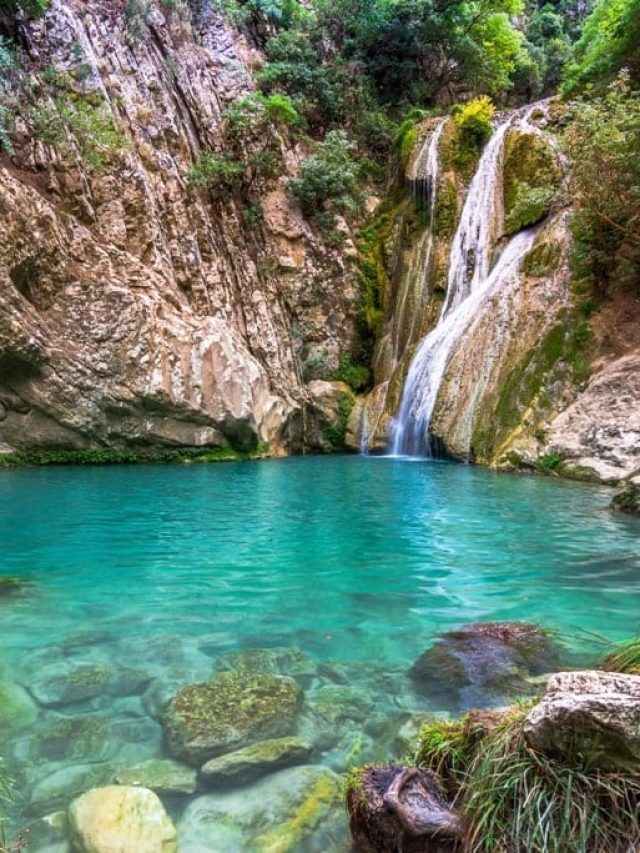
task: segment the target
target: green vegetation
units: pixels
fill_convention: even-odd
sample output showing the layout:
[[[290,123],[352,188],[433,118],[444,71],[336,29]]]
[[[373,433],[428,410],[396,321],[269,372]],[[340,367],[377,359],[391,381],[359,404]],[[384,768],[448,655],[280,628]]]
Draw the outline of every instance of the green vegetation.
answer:
[[[335,423],[326,425],[323,431],[323,435],[333,451],[340,452],[345,450],[345,443],[348,421],[355,402],[351,393],[343,393],[340,397],[338,405],[338,417]]]
[[[557,154],[553,148],[544,138],[512,130],[507,137],[505,148],[504,177],[504,201],[506,233],[510,234],[539,221],[548,213],[558,193],[561,177]]]
[[[418,763],[442,774],[448,787],[452,786],[466,828],[465,849],[486,853],[502,850],[543,851],[547,853],[582,853],[593,850],[623,850],[629,839],[639,837],[638,803],[640,798],[640,778],[633,771],[627,774],[591,769],[588,756],[578,755],[567,765],[532,750],[526,743],[522,726],[532,703],[521,703],[494,720],[474,720],[472,715],[458,722],[429,724],[422,730],[419,740]]]
[[[303,163],[299,177],[289,182],[290,189],[300,204],[304,212],[322,226],[331,226],[336,215],[354,216],[361,209],[363,202],[361,184],[362,170],[354,158],[356,146],[344,131],[331,131]]]
[[[154,463],[207,463],[261,458],[269,455],[269,447],[264,444],[258,444],[252,451],[237,451],[230,448],[183,447],[177,448],[150,447],[132,448],[53,449],[28,449],[0,455],[0,467],[40,466],[57,465],[100,465]]]
[[[640,675],[640,637],[635,637],[627,641],[618,644],[615,649],[604,656],[600,663],[600,667],[607,671],[635,675]]]
[[[573,57],[567,69],[563,89],[565,95],[574,95],[584,90],[587,85],[591,84],[603,89],[625,68],[635,86],[640,85],[640,0],[600,0],[595,5],[592,13],[586,21],[582,35],[575,47]]]
[[[370,372],[367,366],[360,364],[354,364],[349,355],[345,355],[340,358],[339,367],[332,377],[336,380],[344,382],[350,386],[354,392],[362,391],[368,386],[370,378]]]
[[[566,147],[573,164],[570,189],[575,212],[572,222],[572,230],[575,242],[573,265],[574,278],[584,290],[591,290],[599,296],[605,295],[617,287],[628,287],[637,290],[640,279],[640,193],[640,96],[634,88],[628,75],[620,75],[601,96],[592,93],[575,107],[574,119],[566,131]]]
[[[220,154],[204,150],[187,173],[187,183],[195,188],[208,190],[217,201],[227,202],[237,197],[245,208],[245,220],[249,226],[254,225],[260,220],[259,195],[271,179],[277,175],[281,164],[282,133],[296,127],[301,119],[289,97],[278,94],[267,95],[255,93],[236,100],[225,113],[224,143]]]

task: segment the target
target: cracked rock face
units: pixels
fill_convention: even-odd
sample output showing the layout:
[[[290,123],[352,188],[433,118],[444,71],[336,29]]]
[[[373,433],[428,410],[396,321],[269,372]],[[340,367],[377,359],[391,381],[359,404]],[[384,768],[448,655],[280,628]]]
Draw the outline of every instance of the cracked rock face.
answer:
[[[81,50],[85,75],[77,90],[99,93],[126,142],[102,174],[24,133],[12,157],[0,160],[0,443],[2,447],[162,444],[245,448],[267,441],[275,452],[297,450],[302,440],[302,407],[311,397],[300,381],[301,363],[312,348],[326,350],[331,363],[352,346],[360,297],[349,252],[325,246],[286,192],[287,173],[262,197],[263,224],[251,231],[233,202],[224,206],[187,187],[186,173],[200,153],[220,145],[224,108],[254,87],[251,70],[261,57],[212,10],[196,28],[186,15],[153,7],[141,37],[133,40],[123,12],[97,3],[80,10],[67,0],[52,0],[45,17],[30,24],[26,34],[30,60],[62,73],[74,70]],[[288,174],[295,174],[302,152],[282,150]]]

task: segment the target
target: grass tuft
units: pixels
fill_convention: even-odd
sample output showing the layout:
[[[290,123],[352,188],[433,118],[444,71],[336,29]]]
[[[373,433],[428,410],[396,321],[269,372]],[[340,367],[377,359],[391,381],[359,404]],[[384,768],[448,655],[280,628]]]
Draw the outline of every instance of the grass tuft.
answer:
[[[635,675],[640,675],[640,637],[635,637],[617,645],[613,651],[604,656],[601,662],[601,668],[607,671],[612,672]]]

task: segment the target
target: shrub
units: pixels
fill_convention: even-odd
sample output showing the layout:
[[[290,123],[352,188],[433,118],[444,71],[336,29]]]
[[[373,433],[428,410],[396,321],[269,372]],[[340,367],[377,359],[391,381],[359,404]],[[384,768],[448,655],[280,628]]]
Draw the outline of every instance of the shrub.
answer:
[[[228,155],[218,156],[204,150],[190,168],[187,174],[187,181],[190,186],[197,188],[206,188],[214,191],[224,198],[229,198],[241,184],[245,169],[245,165]]]
[[[453,112],[454,118],[460,132],[460,136],[463,146],[469,149],[480,149],[493,133],[493,127],[492,120],[495,113],[495,107],[489,97],[484,96],[473,100]]]
[[[345,382],[356,392],[363,390],[369,384],[370,374],[369,368],[364,365],[353,363],[349,355],[345,355],[340,358],[338,370],[334,374],[333,379]]]
[[[357,147],[344,131],[331,131],[317,147],[314,153],[305,160],[302,166],[299,177],[288,182],[290,189],[306,214],[317,218],[324,213],[332,218],[339,213],[349,216],[357,214],[362,207],[363,195],[360,186],[361,170],[353,156]]]

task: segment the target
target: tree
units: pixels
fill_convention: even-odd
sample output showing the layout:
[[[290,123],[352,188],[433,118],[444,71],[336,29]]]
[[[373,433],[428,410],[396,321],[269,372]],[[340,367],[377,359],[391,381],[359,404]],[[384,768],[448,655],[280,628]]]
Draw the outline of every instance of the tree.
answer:
[[[570,190],[575,211],[572,228],[575,241],[574,270],[578,280],[602,293],[617,285],[629,283],[640,290],[640,94],[632,89],[629,76],[623,73],[603,94],[577,104],[574,119],[566,133],[567,150],[573,164]]]
[[[640,0],[599,0],[593,11],[586,21],[582,35],[575,47],[573,61],[568,65],[563,91],[565,95],[574,95],[590,83],[602,86],[613,80],[622,69],[628,69],[630,83],[636,86],[640,85]]]

